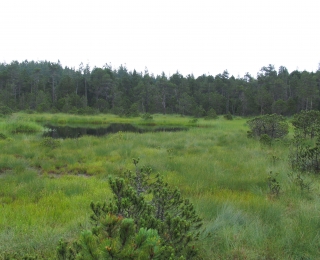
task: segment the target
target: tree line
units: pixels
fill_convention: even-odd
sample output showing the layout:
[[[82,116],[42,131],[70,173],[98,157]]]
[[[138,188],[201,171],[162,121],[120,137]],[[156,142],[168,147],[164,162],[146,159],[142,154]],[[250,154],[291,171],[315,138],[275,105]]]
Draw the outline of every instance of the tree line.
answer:
[[[177,72],[170,76],[163,74],[155,76],[146,69],[144,72],[130,71],[123,65],[116,69],[107,64],[101,68],[97,67],[92,68],[87,64],[81,63],[77,69],[62,66],[60,62],[40,61],[25,61],[21,62],[0,63],[0,106],[9,108],[15,111],[60,112],[86,114],[101,112],[117,114],[127,116],[143,113],[156,113],[189,115],[199,117],[206,116],[212,109],[218,114],[229,114],[243,116],[261,115],[274,113],[286,116],[290,116],[304,110],[320,110],[320,67],[316,72],[300,71],[296,70],[289,73],[286,67],[280,66],[277,71],[273,65],[263,66],[255,78],[248,73],[241,77],[235,77],[226,70],[215,76],[204,74],[196,78],[191,74],[184,76]]]

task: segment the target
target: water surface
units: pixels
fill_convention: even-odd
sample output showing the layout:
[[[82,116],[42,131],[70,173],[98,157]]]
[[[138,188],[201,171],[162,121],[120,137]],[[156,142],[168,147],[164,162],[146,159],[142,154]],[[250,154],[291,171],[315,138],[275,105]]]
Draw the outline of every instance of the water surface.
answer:
[[[85,135],[96,136],[103,136],[109,134],[113,134],[121,131],[124,132],[142,133],[151,132],[170,132],[183,131],[188,129],[185,127],[163,127],[165,126],[157,127],[138,127],[131,124],[121,123],[113,123],[106,127],[77,127],[67,126],[45,125],[48,130],[43,135],[44,137],[61,138],[78,138]]]

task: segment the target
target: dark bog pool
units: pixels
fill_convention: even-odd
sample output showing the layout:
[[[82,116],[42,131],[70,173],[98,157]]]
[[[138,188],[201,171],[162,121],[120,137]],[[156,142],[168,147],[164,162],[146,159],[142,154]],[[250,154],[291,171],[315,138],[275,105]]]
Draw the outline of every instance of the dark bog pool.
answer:
[[[115,124],[111,124],[107,127],[92,128],[88,127],[80,127],[64,126],[44,125],[48,130],[43,135],[44,137],[61,138],[77,138],[85,135],[98,136],[102,136],[115,133],[122,131],[123,132],[143,133],[150,132],[169,132],[184,131],[188,128],[178,127],[148,127],[140,128],[131,124],[113,123]]]

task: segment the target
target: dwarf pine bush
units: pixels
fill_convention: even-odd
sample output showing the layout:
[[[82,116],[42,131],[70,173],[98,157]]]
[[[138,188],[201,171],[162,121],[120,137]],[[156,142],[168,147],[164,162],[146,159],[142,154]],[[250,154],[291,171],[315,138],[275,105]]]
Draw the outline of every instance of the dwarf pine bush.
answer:
[[[160,255],[160,248],[159,237],[157,231],[153,229],[149,229],[141,228],[137,230],[133,219],[107,214],[100,224],[91,230],[87,230],[82,232],[79,239],[70,246],[64,241],[60,240],[57,250],[57,257],[59,260],[70,259],[81,259],[85,260],[90,259],[152,259]]]
[[[294,147],[291,152],[290,157],[290,161],[292,169],[301,172],[307,172],[320,173],[320,136],[318,136],[316,141],[312,144],[311,145],[305,142],[307,141],[300,137],[302,136],[295,136],[294,139]]]
[[[54,139],[50,137],[45,137],[41,142],[41,146],[46,147],[53,149],[59,147],[61,145],[59,140]]]
[[[233,120],[233,117],[229,111],[228,113],[224,115],[224,119],[229,120]]]
[[[311,110],[309,111],[302,111],[294,116],[292,123],[294,127],[294,133],[293,148],[290,155],[290,162],[293,169],[299,172],[307,172],[320,173],[320,112]]]
[[[153,116],[151,114],[147,113],[143,114],[141,118],[144,120],[153,120]]]
[[[212,107],[207,113],[207,115],[205,117],[206,120],[213,119],[217,119],[218,117],[217,113],[216,112]]]
[[[279,173],[273,173],[272,171],[268,174],[267,181],[269,190],[269,194],[272,196],[278,197],[279,196],[281,187],[277,179],[276,178],[278,174]]]
[[[248,133],[248,136],[254,136],[259,137],[264,134],[268,135],[269,136],[274,139],[275,138],[281,138],[287,135],[288,133],[288,128],[289,128],[288,124],[283,116],[275,114],[271,114],[273,115],[265,115],[254,118],[248,121],[247,122],[252,132]]]
[[[302,111],[299,113],[294,115],[294,117],[292,121],[292,124],[295,128],[295,134],[298,135],[302,136],[305,138],[310,137],[311,139],[315,137],[319,132],[320,120],[320,111],[308,110],[310,111]]]
[[[202,221],[195,211],[193,204],[188,200],[181,197],[180,191],[176,188],[172,188],[165,182],[160,174],[154,176],[150,167],[138,167],[139,159],[133,159],[135,171],[126,171],[122,177],[110,177],[108,181],[114,197],[110,201],[102,203],[91,203],[92,214],[90,218],[93,225],[92,230],[83,232],[80,237],[72,246],[61,241],[58,248],[58,259],[73,259],[77,257],[81,259],[192,259],[199,254],[194,242],[199,238]]]

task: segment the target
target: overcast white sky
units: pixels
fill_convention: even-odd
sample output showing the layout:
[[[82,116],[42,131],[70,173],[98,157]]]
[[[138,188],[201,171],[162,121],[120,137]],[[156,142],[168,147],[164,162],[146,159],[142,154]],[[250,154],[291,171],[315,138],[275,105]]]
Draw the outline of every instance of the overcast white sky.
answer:
[[[91,67],[101,67],[107,63],[111,63],[113,68],[117,68],[121,64],[125,64],[130,71],[134,69],[143,73],[146,66],[150,73],[159,74],[163,71],[169,76],[178,71],[185,76],[192,73],[196,76],[221,73],[226,69],[234,76],[242,76],[247,72],[255,76],[262,67],[272,63],[277,69],[281,65],[286,66],[290,72],[296,69],[301,70],[316,71],[320,60],[320,0],[281,0],[237,0],[204,1],[172,0],[135,0],[125,1],[93,0],[89,1],[69,0],[48,1],[44,0],[2,0],[0,7],[0,61],[9,63],[13,60],[46,60],[55,62],[59,59],[63,66],[78,68],[80,62],[89,63]]]

